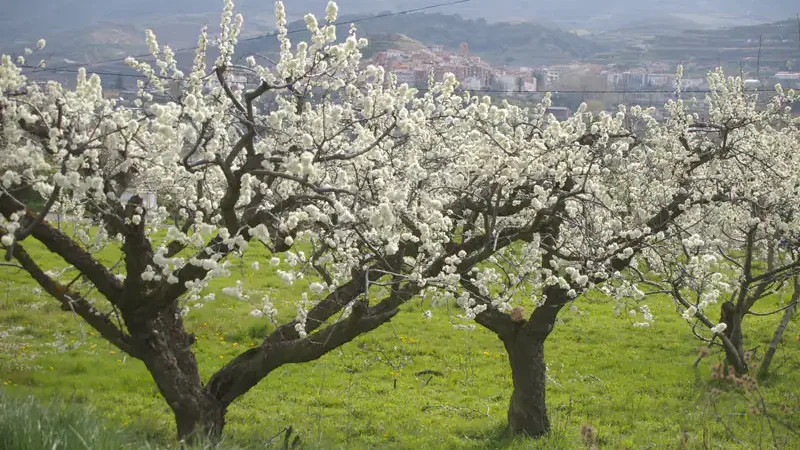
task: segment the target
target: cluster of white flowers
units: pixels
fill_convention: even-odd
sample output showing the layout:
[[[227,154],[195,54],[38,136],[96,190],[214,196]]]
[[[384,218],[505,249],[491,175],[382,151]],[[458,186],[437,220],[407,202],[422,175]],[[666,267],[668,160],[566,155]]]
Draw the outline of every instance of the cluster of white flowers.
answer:
[[[710,328],[711,332],[717,334],[721,334],[727,328],[727,324],[725,323],[720,323]]]
[[[633,323],[633,326],[639,328],[646,328],[650,326],[654,320],[654,317],[651,312],[647,305],[643,305],[639,307],[639,311],[642,315],[642,321]],[[636,310],[632,310],[628,313],[632,316],[636,316],[637,314]]]
[[[695,306],[693,305],[683,311],[682,316],[685,320],[690,321],[694,319],[699,309]]]
[[[253,317],[258,318],[265,316],[272,322],[275,323],[276,321],[276,317],[278,312],[268,295],[265,295],[262,299],[262,303],[260,308],[252,310],[249,315]]]
[[[234,286],[223,287],[221,291],[223,294],[240,300],[247,300],[248,296],[244,293],[243,284],[242,280],[238,280]]]
[[[487,309],[488,305],[484,303],[479,303],[467,292],[463,292],[457,299],[457,304],[463,308],[465,312],[461,317],[467,320],[474,320],[476,316]]]
[[[295,329],[302,340],[307,336],[306,327],[306,320],[308,315],[308,311],[301,303],[297,305],[297,314],[296,319]]]

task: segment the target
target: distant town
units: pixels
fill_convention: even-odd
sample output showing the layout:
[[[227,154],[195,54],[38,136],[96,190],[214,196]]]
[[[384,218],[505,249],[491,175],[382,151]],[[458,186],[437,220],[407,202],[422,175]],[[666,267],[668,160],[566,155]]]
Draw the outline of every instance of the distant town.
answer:
[[[424,49],[408,50],[391,49],[378,52],[364,63],[378,65],[395,74],[398,82],[413,85],[426,85],[431,73],[437,81],[441,81],[445,73],[453,73],[459,81],[462,89],[474,91],[482,90],[508,94],[558,90],[566,87],[563,82],[567,78],[578,79],[586,75],[600,75],[606,82],[605,88],[619,90],[639,90],[651,88],[674,89],[677,69],[662,63],[654,63],[643,69],[618,71],[596,64],[582,63],[529,67],[494,67],[482,60],[480,56],[471,55],[467,44],[463,42],[458,50],[448,50],[438,44]],[[773,86],[768,82],[780,83],[786,88],[800,88],[800,72],[779,71],[765,80],[747,79],[747,87]],[[681,81],[681,89],[686,91],[707,89],[705,77],[684,77]]]

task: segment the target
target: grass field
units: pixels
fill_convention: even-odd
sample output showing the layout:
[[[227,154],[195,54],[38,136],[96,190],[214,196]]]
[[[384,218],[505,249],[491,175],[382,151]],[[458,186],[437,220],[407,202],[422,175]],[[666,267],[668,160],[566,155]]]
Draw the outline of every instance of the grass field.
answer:
[[[510,372],[501,342],[486,330],[453,330],[455,321],[446,308],[433,309],[432,320],[422,315],[431,306],[420,299],[412,302],[390,323],[310,364],[280,367],[230,408],[225,435],[231,444],[263,449],[269,438],[290,425],[299,434],[303,448],[477,448],[584,449],[580,429],[589,424],[597,432],[599,448],[619,449],[734,448],[771,448],[772,432],[763,415],[752,415],[736,389],[710,378],[710,364],[722,358],[714,352],[696,370],[691,367],[701,345],[667,299],[647,299],[656,319],[649,329],[635,329],[629,317],[613,317],[611,304],[583,299],[578,302],[579,311],[567,311],[545,347],[549,372],[548,401],[554,432],[542,441],[508,438],[503,432],[507,404],[511,391]],[[45,404],[52,398],[61,398],[73,408],[88,404],[98,420],[154,446],[169,445],[175,433],[171,413],[142,364],[121,354],[45,295],[38,293],[25,274],[0,266],[0,389],[5,411],[31,395]],[[196,353],[205,378],[272,328],[265,320],[247,316],[253,305],[218,294],[215,300],[189,312],[186,326],[197,335]],[[773,365],[774,375],[761,384],[768,406],[783,402],[797,411],[790,415],[773,408],[780,421],[800,432],[800,321],[794,319]],[[304,289],[303,282],[285,288],[264,262],[256,273],[246,261],[240,274],[247,288],[269,292],[285,318],[294,315],[293,302]],[[760,318],[747,317],[746,346],[762,356],[779,316]],[[416,376],[422,370],[437,370],[442,376]],[[52,258],[33,245],[28,251],[43,258]],[[784,448],[800,448],[799,436],[788,434],[795,439]],[[715,403],[708,399],[712,387],[721,391]],[[783,427],[776,425],[778,436],[788,435]],[[14,416],[4,415],[5,427]]]

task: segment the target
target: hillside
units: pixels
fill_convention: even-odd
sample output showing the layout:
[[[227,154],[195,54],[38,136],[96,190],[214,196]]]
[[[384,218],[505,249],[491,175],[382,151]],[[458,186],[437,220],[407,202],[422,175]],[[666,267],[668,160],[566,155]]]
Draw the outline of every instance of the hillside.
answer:
[[[81,31],[63,31],[55,32],[47,36],[47,47],[44,55],[48,60],[48,66],[58,66],[69,62],[83,64],[104,60],[123,58],[127,56],[147,53],[145,38],[145,26],[137,23],[107,22],[99,22]],[[199,30],[194,23],[176,20],[164,23],[156,23],[153,27],[161,43],[168,43],[175,48],[192,46],[196,41]],[[10,43],[5,50],[18,55],[25,46],[32,46],[31,42]]]
[[[408,51],[420,50],[426,48],[424,44],[403,34],[402,33],[376,33],[369,35],[369,46],[363,53],[364,57],[368,58],[377,52],[393,49]]]
[[[439,44],[448,49],[457,49],[462,42],[467,42],[472,53],[479,55],[494,65],[525,65],[548,64],[586,58],[605,49],[591,41],[565,31],[553,29],[532,23],[492,23],[485,20],[472,20],[455,15],[418,13],[398,16],[378,18],[358,23],[359,35],[371,38],[375,36],[379,37],[378,41],[385,41],[387,34],[404,35],[425,45]],[[243,43],[242,52],[273,52],[277,50],[277,44],[274,38],[269,37],[262,39]],[[291,35],[293,41],[309,39],[308,33],[299,33]],[[287,26],[291,30],[305,28],[300,21]],[[363,16],[344,16],[341,21],[360,20]]]
[[[536,11],[536,17],[550,18],[558,26],[568,29],[587,29],[597,32],[613,30],[634,23],[642,24],[668,19],[679,19],[694,22],[700,27],[769,22],[793,15],[797,12],[797,2],[793,0],[666,0],[656,1],[620,0],[591,1],[581,0],[561,0],[557,2],[547,2],[531,0],[517,0],[518,8],[524,10],[526,6]],[[497,0],[491,4],[499,9],[514,0]]]
[[[344,15],[340,19],[339,37],[345,36],[349,21],[357,21],[358,35],[369,39],[371,45],[365,51],[366,58],[375,52],[389,48],[408,49],[438,44],[455,51],[463,41],[469,45],[471,53],[479,56],[495,66],[509,65],[513,66],[561,63],[590,57],[609,48],[567,32],[532,23],[493,23],[483,20],[473,20],[454,15],[417,13],[388,17],[373,18],[369,16]],[[107,60],[117,60],[113,63],[94,67],[108,70],[129,70],[118,60],[128,55],[148,54],[144,37],[145,24],[137,21],[126,23],[103,21],[76,32],[64,31],[54,32],[48,39],[47,55],[50,67],[61,67]],[[194,47],[200,26],[196,24],[205,17],[178,15],[161,18],[150,25],[162,44],[169,43],[174,49]],[[238,55],[257,53],[266,54],[278,53],[277,41],[269,28],[249,24],[237,50]],[[310,39],[302,19],[288,24],[288,29],[294,31],[290,36],[293,42]],[[178,53],[179,62],[191,63],[192,52]],[[12,46],[11,51],[18,54],[25,45],[31,46],[32,41]],[[71,74],[58,74],[65,79],[73,78]]]
[[[608,55],[608,60],[645,62],[650,61],[659,61],[672,64],[683,62],[692,66],[698,70],[705,70],[721,64],[730,68],[754,72],[759,64],[759,40],[762,39],[760,55],[760,68],[766,72],[800,67],[800,38],[798,34],[798,23],[795,18],[771,23],[715,29],[691,29],[664,33],[643,31],[638,34],[629,31],[624,48],[620,47],[613,53]],[[620,36],[621,32],[598,34],[594,38],[602,42],[609,42]]]

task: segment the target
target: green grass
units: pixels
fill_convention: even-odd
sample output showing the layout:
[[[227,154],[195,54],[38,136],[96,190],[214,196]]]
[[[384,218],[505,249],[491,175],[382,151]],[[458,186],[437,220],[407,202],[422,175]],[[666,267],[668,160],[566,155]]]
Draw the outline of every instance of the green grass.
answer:
[[[140,432],[110,423],[86,405],[77,404],[73,400],[56,397],[45,401],[39,400],[34,397],[9,394],[0,389],[0,447],[4,450],[84,450],[89,449],[108,450],[159,450],[177,447],[171,443],[166,446],[152,440]],[[242,448],[224,439],[217,447],[208,442],[200,442],[185,450],[238,450]]]
[[[137,442],[132,433],[106,426],[95,418],[85,407],[54,399],[45,403],[31,398],[22,398],[8,395],[0,389],[0,448],[11,450],[39,450],[43,449],[62,450],[84,450],[91,444],[93,448],[113,449],[132,448],[130,444]]]
[[[280,367],[230,407],[225,432],[231,444],[264,449],[264,442],[289,425],[298,433],[304,448],[456,448],[581,449],[580,426],[589,424],[598,432],[600,448],[679,448],[680,435],[688,435],[687,448],[741,448],[725,429],[729,427],[746,448],[770,448],[770,431],[762,416],[747,415],[747,404],[728,386],[710,379],[710,363],[722,359],[715,353],[694,370],[691,366],[701,345],[667,299],[652,298],[647,303],[657,318],[649,329],[635,329],[629,317],[611,317],[612,306],[600,301],[580,300],[578,312],[566,312],[545,346],[549,370],[548,401],[554,432],[544,440],[511,439],[502,432],[511,388],[510,372],[502,344],[494,335],[480,328],[473,331],[453,330],[454,319],[445,308],[434,309],[433,320],[424,319],[422,312],[431,306],[421,300],[412,300],[392,322],[312,363]],[[10,268],[0,268],[0,374],[4,387],[15,399],[33,395],[45,404],[52,398],[69,398],[71,406],[88,405],[102,422],[124,429],[154,445],[170,445],[174,436],[173,418],[142,363],[123,356],[51,299],[35,292],[31,280]],[[197,335],[197,356],[204,379],[273,327],[264,320],[247,316],[253,305],[218,294],[217,299],[189,312],[186,326]],[[784,345],[773,362],[774,374],[761,385],[770,406],[784,401],[797,412],[779,418],[800,431],[800,329],[796,318],[787,331]],[[250,270],[249,259],[243,267],[246,288],[270,293],[284,318],[294,316],[293,304],[305,287],[304,281],[285,288],[264,261],[260,272]],[[764,352],[779,316],[764,318],[747,317],[746,347],[758,347],[756,358]],[[723,391],[715,411],[707,396],[712,387]],[[28,251],[55,264],[42,249],[31,246]],[[415,376],[425,369],[440,371],[443,377]],[[213,282],[212,291],[231,284],[231,280]],[[113,261],[113,251],[100,256]]]

